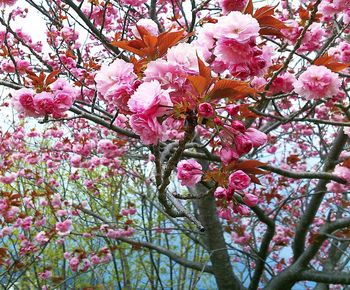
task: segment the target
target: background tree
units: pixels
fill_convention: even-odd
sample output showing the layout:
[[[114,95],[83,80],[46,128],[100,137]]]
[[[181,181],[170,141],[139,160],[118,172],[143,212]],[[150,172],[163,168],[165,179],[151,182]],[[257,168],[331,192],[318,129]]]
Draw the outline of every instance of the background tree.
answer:
[[[340,289],[350,284],[348,247],[350,222],[348,197],[350,176],[349,147],[349,85],[350,45],[348,41],[350,13],[350,1],[320,1],[268,3],[245,1],[73,1],[69,0],[23,1],[2,0],[0,44],[1,48],[1,84],[5,87],[2,102],[3,114],[9,120],[1,132],[1,187],[0,212],[1,220],[0,277],[3,288],[93,288],[210,289],[290,289],[296,284],[302,289]],[[17,111],[13,117],[10,107]]]

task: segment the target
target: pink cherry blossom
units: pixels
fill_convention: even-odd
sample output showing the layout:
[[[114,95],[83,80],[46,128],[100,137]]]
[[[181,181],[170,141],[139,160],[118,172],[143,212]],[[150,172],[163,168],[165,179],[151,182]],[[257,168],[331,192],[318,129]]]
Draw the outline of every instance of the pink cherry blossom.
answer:
[[[17,0],[0,0],[0,7],[9,6],[11,6],[15,4]]]
[[[187,159],[189,160],[183,160],[178,163],[177,168],[177,176],[179,180],[180,180],[182,185],[187,186],[193,186],[199,182],[201,180],[203,172],[202,171],[202,167],[196,160],[192,159]]]
[[[35,95],[34,100],[34,106],[35,110],[39,115],[43,116],[48,114],[52,114],[55,110],[55,107],[54,96],[52,93],[48,92],[42,92],[40,93]]]
[[[220,199],[226,197],[226,195],[227,193],[225,188],[221,187],[217,187],[214,193],[215,198],[216,198]]]
[[[116,104],[120,106],[124,109],[123,105],[126,106],[127,101],[130,95],[133,91],[133,84],[137,77],[133,71],[133,65],[124,61],[125,60],[117,59],[112,63],[106,66],[106,64],[102,66],[100,71],[96,74],[95,78],[97,91],[102,95],[104,101],[108,104]]]
[[[251,180],[249,176],[241,170],[237,170],[229,176],[229,188],[235,190],[242,190],[246,188],[250,185]]]
[[[304,98],[308,100],[317,99],[322,99],[329,98],[337,94],[339,90],[341,83],[338,75],[334,73],[330,70],[324,66],[310,65],[306,71],[301,74],[298,80],[294,82],[294,91]]]
[[[130,109],[133,113],[144,114],[158,116],[162,115],[172,106],[172,102],[169,95],[168,91],[162,89],[160,83],[157,81],[152,81],[148,82],[145,82],[140,85],[135,92],[130,98],[128,105]]]
[[[243,199],[244,203],[250,207],[252,207],[256,206],[259,200],[258,197],[253,194],[248,193],[244,195],[242,199]]]
[[[253,147],[259,147],[263,145],[267,142],[267,135],[264,133],[254,128],[248,128],[244,134],[252,143]]]
[[[48,242],[49,239],[44,231],[39,232],[35,237],[35,240],[41,245],[43,245]]]
[[[236,150],[236,151],[240,156],[244,154],[246,154],[252,149],[253,145],[253,143],[248,136],[242,134],[235,136],[234,142]]]
[[[238,160],[239,156],[237,152],[234,149],[227,146],[223,146],[220,151],[220,158],[222,162],[226,165],[227,165],[233,161],[234,161]]]
[[[219,4],[222,9],[224,14],[226,14],[232,11],[242,11],[245,7],[248,1],[246,0],[218,0]]]
[[[215,112],[213,106],[209,103],[201,103],[198,107],[198,111],[199,115],[205,118],[210,118],[214,116]]]
[[[39,273],[38,275],[40,279],[47,280],[52,276],[52,271],[46,270],[44,271]]]
[[[158,144],[159,140],[164,141],[166,141],[166,137],[163,130],[162,126],[155,117],[150,117],[143,114],[138,114],[131,116],[130,125],[134,132],[140,136],[142,142],[147,145],[154,144]]]
[[[64,236],[70,233],[72,224],[72,220],[68,219],[62,222],[57,222],[56,225],[56,230],[59,236]]]
[[[30,89],[24,88],[22,88],[12,93],[12,98],[13,96],[12,102],[14,107],[18,112],[22,112],[26,114],[25,115],[34,117],[39,115],[35,112],[33,97],[34,99],[34,91]]]
[[[9,172],[5,173],[5,175],[1,176],[0,177],[0,182],[1,182],[5,184],[10,184],[16,180],[18,176],[18,174],[13,172]]]

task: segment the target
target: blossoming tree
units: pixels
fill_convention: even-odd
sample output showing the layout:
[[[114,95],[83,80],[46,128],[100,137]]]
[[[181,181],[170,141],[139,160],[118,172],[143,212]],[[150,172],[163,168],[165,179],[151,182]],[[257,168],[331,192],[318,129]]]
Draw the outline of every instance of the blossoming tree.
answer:
[[[26,287],[40,289],[91,287],[173,289],[217,288],[222,289],[291,289],[295,284],[304,289],[338,289],[350,283],[349,260],[350,229],[349,200],[350,180],[349,131],[350,4],[348,0],[284,1],[280,3],[228,0],[209,1],[83,0],[0,0],[1,9],[0,24],[0,83],[5,89],[2,98],[3,116],[12,108],[16,112],[12,122],[1,131],[0,224],[0,280],[5,289]],[[35,24],[46,33],[34,41],[33,17],[40,18]]]

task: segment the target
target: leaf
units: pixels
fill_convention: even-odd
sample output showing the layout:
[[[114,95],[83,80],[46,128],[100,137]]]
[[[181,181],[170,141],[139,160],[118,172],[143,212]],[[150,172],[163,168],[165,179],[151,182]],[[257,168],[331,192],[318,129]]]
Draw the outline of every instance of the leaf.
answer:
[[[245,118],[250,118],[254,119],[259,117],[260,116],[250,110],[249,106],[251,105],[247,104],[241,104],[240,107],[240,115]]]
[[[214,86],[210,93],[209,94],[210,99],[215,100],[213,99],[232,98],[236,97],[240,98],[243,98],[251,94],[253,95],[257,92],[256,91],[255,89],[249,86],[249,83],[241,81],[233,80],[219,80]]]
[[[240,169],[245,169],[258,167],[265,166],[268,164],[257,160],[243,160],[245,161],[241,161],[238,165]],[[237,165],[236,166],[237,168]]]
[[[171,47],[178,43],[178,42],[186,37],[190,36],[189,35],[185,36],[183,30],[179,30],[181,31],[170,32],[172,31],[165,32],[159,35],[158,37],[159,55],[158,57],[160,57],[164,55],[170,47]]]
[[[143,27],[137,26],[138,31],[140,35],[141,39],[137,38],[137,39],[126,41],[128,40],[115,40],[111,43],[113,45],[133,53],[143,58],[146,58],[154,60],[162,56],[166,53],[169,48],[177,44],[181,40],[193,34],[188,34],[186,36],[184,30],[174,31],[168,31],[164,32],[157,36],[155,36]]]
[[[207,79],[211,79],[212,78],[211,75],[211,69],[205,65],[203,61],[199,58],[198,53],[197,56],[199,72],[199,75]]]
[[[280,20],[272,16],[265,16],[261,18],[260,17],[258,21],[260,25],[260,27],[270,27],[278,29],[288,29],[288,26],[287,26]]]
[[[59,70],[56,70],[52,71],[46,78],[46,80],[45,83],[47,87],[49,85],[56,81],[57,77],[57,76],[60,72]]]
[[[295,164],[300,161],[299,155],[295,154],[292,154],[288,156],[287,159],[287,164],[291,165],[294,164]]]
[[[244,14],[248,14],[253,15],[253,11],[254,9],[252,0],[249,0],[244,9],[242,13]]]
[[[199,95],[202,96],[206,90],[207,88],[207,79],[202,76],[188,76],[187,78],[190,82]]]
[[[250,175],[251,181],[256,184],[261,185],[261,183],[259,179],[254,175]]]
[[[262,35],[274,35],[280,37],[284,37],[280,30],[283,29],[289,29],[289,27],[283,23],[284,22],[280,20],[273,16],[274,14],[274,10],[277,6],[278,5],[274,6],[265,6],[260,8],[255,12],[253,17],[259,22],[260,27],[259,34]]]
[[[130,45],[130,41],[113,41],[112,44],[113,45],[118,47],[119,48],[126,50],[142,57],[145,56],[144,52],[142,52],[140,48],[137,48],[131,44]]]
[[[273,6],[267,5],[268,6],[264,6],[256,10],[256,11],[253,16],[255,18],[258,20],[260,18],[266,16],[272,16],[274,14],[274,10],[277,6],[278,5]]]
[[[344,63],[336,61],[334,57],[329,55],[327,54],[329,53],[326,53],[324,54],[315,60],[313,64],[316,65],[321,66],[321,65],[326,67],[334,72],[338,72],[348,67],[350,67],[350,63]]]
[[[257,160],[245,160],[239,163],[234,166],[235,169],[241,170],[247,173],[254,174],[267,174],[268,172],[264,170],[257,168],[258,167],[268,165],[265,163],[261,162]]]

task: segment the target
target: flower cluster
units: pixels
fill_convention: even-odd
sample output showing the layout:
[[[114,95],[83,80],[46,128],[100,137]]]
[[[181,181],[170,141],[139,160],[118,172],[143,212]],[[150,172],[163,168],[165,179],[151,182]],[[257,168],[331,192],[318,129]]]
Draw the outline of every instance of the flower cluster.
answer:
[[[324,66],[310,65],[307,70],[300,75],[299,79],[294,82],[294,91],[307,100],[320,99],[330,98],[336,95],[339,91],[340,86],[341,82],[337,74],[334,73],[330,70]]]
[[[207,24],[203,25],[203,29],[199,32],[197,43],[198,49],[202,52],[205,59],[217,73],[221,73],[227,70],[235,77],[245,79],[249,77],[261,75],[270,64],[272,53],[270,49],[266,46],[262,49],[256,45],[256,40],[259,35],[259,23],[252,16],[235,11],[225,16],[219,17],[217,23],[213,24]]]
[[[220,133],[222,147],[220,151],[220,158],[222,162],[226,165],[236,160],[241,156],[250,152],[253,147],[255,148],[259,147],[263,145],[267,142],[267,138],[266,134],[254,128],[250,128],[246,129],[245,125],[239,120],[235,120],[231,122],[231,126],[224,125],[224,129]]]
[[[63,79],[57,79],[50,87],[48,91],[44,91],[37,93],[31,89],[23,88],[16,91],[12,94],[13,99],[12,100],[14,107],[18,112],[22,113],[27,116],[37,117],[49,115],[53,114],[53,117],[60,117],[71,107],[77,96],[77,92],[68,82]]]

